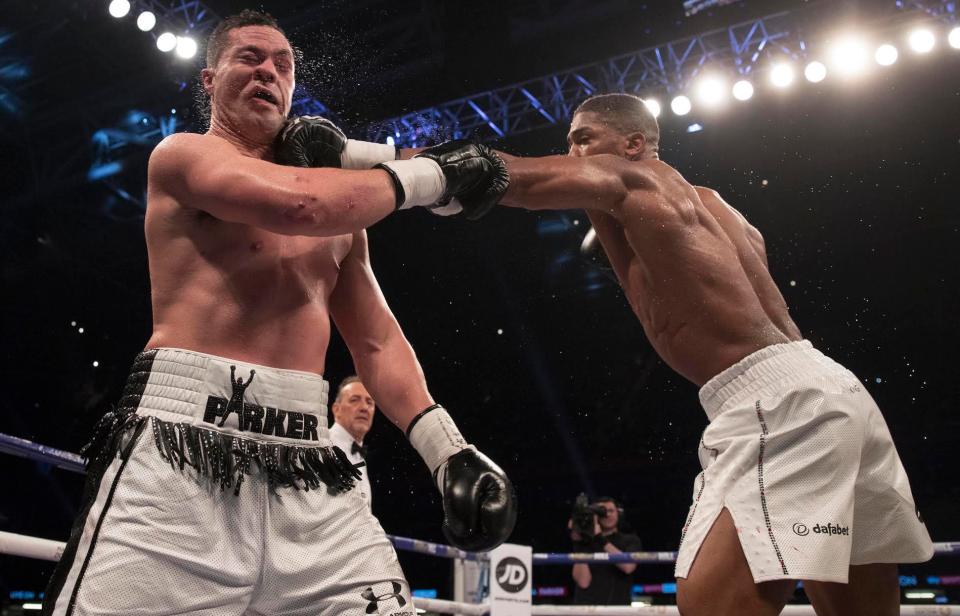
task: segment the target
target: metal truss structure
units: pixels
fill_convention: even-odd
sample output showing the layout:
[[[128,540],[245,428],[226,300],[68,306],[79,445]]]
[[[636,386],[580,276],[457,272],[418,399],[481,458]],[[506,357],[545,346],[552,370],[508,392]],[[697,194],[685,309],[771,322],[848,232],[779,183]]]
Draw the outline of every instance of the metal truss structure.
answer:
[[[115,127],[98,130],[92,137],[95,150],[94,162],[87,174],[87,179],[92,182],[105,181],[113,192],[124,199],[135,203],[145,208],[145,203],[140,197],[133,195],[118,184],[111,184],[111,177],[123,171],[125,155],[130,148],[142,149],[151,148],[165,137],[175,132],[177,128],[177,119],[175,115],[156,116],[142,111],[129,111],[122,123]]]
[[[157,18],[158,25],[162,24],[185,32],[189,32],[200,35],[210,32],[222,18],[199,0],[137,0],[135,4],[138,11],[148,10],[154,13]],[[163,31],[161,27],[157,27],[153,29],[154,37],[157,32]]]
[[[807,45],[792,13],[781,12],[609,59],[451,101],[376,123],[367,128],[366,139],[382,143],[389,137],[399,146],[412,147],[450,138],[476,137],[482,139],[494,139],[533,131],[567,121],[578,104],[597,92],[626,92],[639,94],[680,92],[687,88],[691,80],[708,67],[724,72],[748,75],[757,70],[766,59],[786,58],[801,59],[807,55]],[[956,0],[896,0],[896,7],[905,11],[920,11],[946,21],[957,21],[957,4]]]
[[[471,137],[493,139],[530,132],[568,121],[577,105],[589,96],[601,92],[659,93],[669,94],[685,90],[696,76],[706,69],[747,76],[763,68],[768,59],[803,59],[808,50],[797,16],[791,12],[780,12],[597,62],[454,100],[372,124],[365,129],[365,139],[385,143],[390,137],[398,146],[413,147],[451,138]],[[145,129],[132,130],[127,119],[119,127],[99,131],[94,138],[96,155],[88,176],[91,181],[106,178],[122,169],[122,162],[117,162],[125,147],[139,145],[152,146],[176,126],[172,117],[168,123],[149,115]],[[178,21],[197,33],[210,28],[220,18],[197,0],[138,0],[138,7],[150,7],[169,21]],[[946,21],[957,21],[957,4],[956,0],[895,0],[896,8],[905,11],[919,11]],[[336,120],[335,112],[305,91],[295,91],[292,113],[299,115],[320,115]],[[356,3],[352,10],[378,5],[379,0]],[[547,4],[561,2],[576,4],[580,0],[544,0]],[[423,25],[423,14],[415,18]]]
[[[594,94],[604,92],[623,92],[678,91],[706,67],[734,71],[745,75],[751,73],[762,58],[772,54],[782,57],[799,58],[804,53],[805,44],[792,27],[789,13],[782,12],[616,57],[456,100],[387,120],[368,129],[367,140],[382,142],[390,135],[398,145],[411,147],[441,138],[458,138],[472,135],[495,138],[537,130],[569,119],[572,111],[581,101]]]
[[[946,23],[957,23],[960,19],[960,4],[954,0],[943,1],[941,0],[896,0],[896,4],[898,8],[908,10],[919,10],[937,19]]]
[[[15,88],[26,79],[30,73],[29,66],[23,58],[12,55],[2,54],[0,58],[0,115],[5,115],[15,117],[19,116],[22,110],[23,103]],[[8,32],[0,31],[0,49],[14,36]]]

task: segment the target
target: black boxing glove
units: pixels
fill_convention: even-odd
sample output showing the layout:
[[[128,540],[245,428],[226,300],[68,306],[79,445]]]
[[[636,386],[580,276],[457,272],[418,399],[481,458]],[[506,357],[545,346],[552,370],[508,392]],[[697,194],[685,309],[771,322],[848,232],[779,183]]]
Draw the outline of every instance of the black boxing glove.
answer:
[[[276,148],[276,162],[284,165],[304,167],[331,167],[349,169],[369,169],[380,163],[396,159],[399,151],[394,146],[360,141],[348,139],[341,129],[325,118],[317,116],[300,116],[289,120],[279,135]]]
[[[458,139],[430,148],[418,154],[410,161],[387,162],[376,166],[390,172],[397,190],[397,208],[404,209],[418,205],[427,205],[433,213],[440,215],[463,215],[472,221],[480,218],[499,202],[509,185],[509,176],[504,161],[489,147]],[[428,174],[425,164],[429,161],[437,167],[429,167],[439,171],[443,178],[443,184],[438,196],[435,191],[425,193],[420,189],[424,186],[423,177]],[[420,164],[422,168],[415,168],[408,163]],[[434,199],[429,203],[422,202],[430,197]]]
[[[448,541],[456,547],[472,551],[493,549],[505,541],[513,530],[517,515],[516,498],[512,484],[503,471],[490,459],[466,443],[449,414],[439,405],[433,405],[417,416],[407,429],[408,438],[432,472],[442,496],[444,519],[442,529]]]

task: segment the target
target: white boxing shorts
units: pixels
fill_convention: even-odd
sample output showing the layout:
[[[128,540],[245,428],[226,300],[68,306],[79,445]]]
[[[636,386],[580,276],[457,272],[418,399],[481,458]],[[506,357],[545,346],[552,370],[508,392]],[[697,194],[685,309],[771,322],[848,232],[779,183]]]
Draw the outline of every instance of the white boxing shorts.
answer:
[[[933,545],[913,500],[909,482],[885,422],[875,402],[854,374],[813,348],[807,340],[771,346],[755,352],[709,381],[700,391],[700,399],[710,421],[701,439],[699,455],[703,470],[694,481],[693,502],[683,529],[675,574],[685,579],[702,543],[724,507],[732,515],[754,582],[791,579],[847,583],[849,565],[923,562],[933,557]]]
[[[90,458],[84,502],[66,547],[45,594],[42,613],[69,616],[203,615],[208,616],[338,616],[344,614],[415,615],[408,587],[391,544],[354,484],[358,470],[330,443],[326,425],[328,384],[318,375],[253,365],[180,349],[152,349],[138,355],[117,409],[105,416],[98,428]]]

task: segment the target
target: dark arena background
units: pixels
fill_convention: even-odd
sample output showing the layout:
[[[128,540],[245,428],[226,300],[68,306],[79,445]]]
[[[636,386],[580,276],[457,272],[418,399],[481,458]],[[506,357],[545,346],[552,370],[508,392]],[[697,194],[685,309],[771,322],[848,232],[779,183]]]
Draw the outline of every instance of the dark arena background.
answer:
[[[959,304],[960,292],[960,21],[956,2],[873,0],[685,2],[678,0],[485,0],[481,2],[346,0],[294,1],[22,0],[0,2],[0,107],[2,354],[0,432],[71,452],[80,451],[98,417],[116,401],[130,363],[150,335],[151,315],[143,225],[147,156],[159,140],[174,131],[206,131],[196,84],[206,36],[220,18],[249,7],[276,16],[301,55],[294,113],[330,116],[353,138],[421,146],[452,137],[477,138],[513,154],[563,154],[571,110],[591,93],[626,90],[660,104],[663,158],[693,183],[715,188],[765,235],[771,271],[805,337],[858,375],[882,408],[934,542],[960,540],[960,486],[952,470],[960,443]],[[438,218],[420,211],[391,216],[369,230],[371,256],[381,287],[423,365],[433,395],[449,409],[465,435],[506,470],[519,491],[520,516],[511,540],[542,552],[570,552],[566,526],[577,493],[615,496],[646,550],[676,550],[699,464],[695,453],[706,421],[695,386],[675,374],[655,355],[619,288],[578,255],[588,221],[582,211],[533,213],[500,208],[478,222]],[[368,439],[374,511],[388,533],[443,543],[439,497],[421,460],[396,429],[379,413]],[[0,531],[65,541],[81,497],[81,474],[3,454]],[[902,603],[960,603],[960,559],[941,554],[927,564],[901,567]],[[54,566],[50,562],[0,555],[0,614],[31,613]],[[451,561],[403,552],[400,559],[413,588],[451,599]],[[672,565],[640,565],[634,575],[637,602],[674,603]],[[569,603],[573,586],[569,564],[536,567],[534,603]],[[334,385],[354,370],[348,353],[336,336],[329,351],[326,376]],[[730,87],[741,78],[754,86],[748,101],[732,97]],[[137,27],[141,12],[153,12],[156,23],[148,32]],[[816,79],[814,60],[825,64],[826,78]]]

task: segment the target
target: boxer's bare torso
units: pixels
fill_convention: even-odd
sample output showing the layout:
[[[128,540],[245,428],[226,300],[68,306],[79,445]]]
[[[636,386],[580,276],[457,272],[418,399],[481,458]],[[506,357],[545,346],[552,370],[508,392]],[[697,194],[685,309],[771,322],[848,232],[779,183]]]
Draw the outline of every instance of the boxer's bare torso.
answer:
[[[632,308],[657,352],[676,371],[699,385],[751,353],[769,345],[802,339],[801,333],[789,315],[785,302],[768,271],[762,236],[742,215],[724,202],[714,190],[689,185],[674,169],[657,160],[630,161],[630,165],[644,166],[623,203],[611,213],[589,210],[599,237],[617,273]]]
[[[163,186],[164,169],[151,168],[145,226],[152,291],[153,332],[146,348],[177,347],[280,368],[322,373],[330,332],[329,298],[336,284],[341,264],[351,249],[355,236],[314,237],[282,235],[249,225],[221,220],[186,202],[179,201]],[[211,140],[211,155],[216,155],[227,142],[213,135],[194,136],[194,140]]]
[[[712,190],[690,186],[673,168],[652,157],[633,161],[610,152],[620,136],[593,119],[591,113],[576,114],[572,126],[571,157],[517,158],[505,155],[512,180],[503,204],[530,209],[586,209],[631,306],[656,351],[676,371],[699,386],[751,353],[770,345],[801,339],[800,331],[790,318],[783,298],[768,272],[762,236],[747,221]]]

